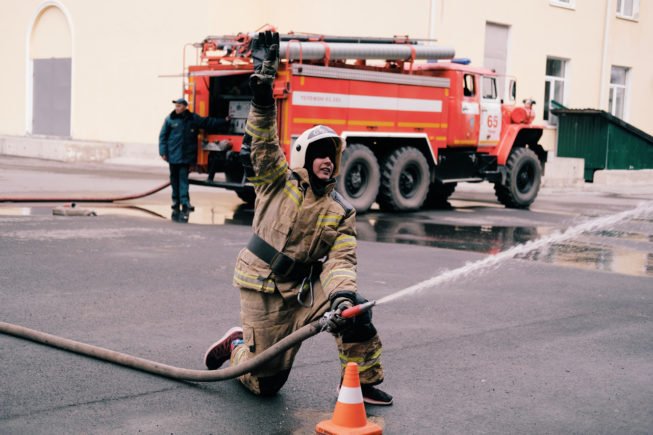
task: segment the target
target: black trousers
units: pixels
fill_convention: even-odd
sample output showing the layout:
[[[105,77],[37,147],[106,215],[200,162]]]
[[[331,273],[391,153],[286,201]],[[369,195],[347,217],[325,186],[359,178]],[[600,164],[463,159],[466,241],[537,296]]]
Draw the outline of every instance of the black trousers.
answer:
[[[170,174],[170,179],[172,190],[172,200],[173,204],[190,206],[189,189],[189,164],[169,164]]]

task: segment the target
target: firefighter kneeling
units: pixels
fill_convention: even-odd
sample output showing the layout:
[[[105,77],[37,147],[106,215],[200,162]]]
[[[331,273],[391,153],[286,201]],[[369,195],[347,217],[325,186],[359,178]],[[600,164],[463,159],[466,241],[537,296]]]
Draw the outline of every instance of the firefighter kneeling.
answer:
[[[317,126],[305,131],[293,144],[299,156],[300,167],[290,169],[279,144],[272,86],[278,67],[279,38],[277,33],[260,33],[253,46],[254,72],[249,81],[254,95],[240,157],[257,195],[252,238],[238,256],[233,282],[240,290],[242,327],[233,327],[205,353],[205,364],[211,370],[217,369],[229,359],[234,366],[258,354],[299,328],[321,317],[329,310],[340,311],[367,301],[356,293],[356,246],[355,209],[334,190],[343,144],[340,137],[329,127]],[[383,371],[380,360],[381,344],[369,312],[352,319],[344,319],[336,314],[329,322],[327,330],[335,335],[343,370],[348,362],[356,362],[359,366],[364,401],[371,404],[390,405],[393,397],[373,386],[383,382]],[[266,396],[276,394],[286,381],[298,350],[298,346],[276,357],[262,367],[240,377],[240,382],[253,393]]]

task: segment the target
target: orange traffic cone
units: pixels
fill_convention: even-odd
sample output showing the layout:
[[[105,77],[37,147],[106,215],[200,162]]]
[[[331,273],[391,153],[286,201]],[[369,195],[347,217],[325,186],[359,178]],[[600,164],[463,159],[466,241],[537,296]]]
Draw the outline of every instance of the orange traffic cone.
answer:
[[[332,420],[324,420],[316,425],[316,433],[320,434],[335,435],[342,435],[346,434],[359,435],[378,435],[382,434],[382,429],[379,425],[367,421],[359,377],[358,364],[351,362],[347,364],[342,384],[333,415]]]

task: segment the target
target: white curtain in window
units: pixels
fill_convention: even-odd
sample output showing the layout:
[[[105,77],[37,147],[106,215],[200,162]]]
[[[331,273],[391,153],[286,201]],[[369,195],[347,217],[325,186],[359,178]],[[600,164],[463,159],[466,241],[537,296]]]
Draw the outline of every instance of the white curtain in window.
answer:
[[[615,116],[623,119],[624,117],[625,104],[628,68],[616,66],[612,66],[611,71],[611,75],[609,95],[609,112]]]
[[[636,19],[638,18],[639,10],[639,0],[617,0],[617,14],[624,17]]]
[[[564,104],[565,77],[566,61],[561,59],[551,58],[547,58],[546,67],[545,87],[544,108],[543,118],[551,124],[557,124],[557,117],[550,113],[552,102],[551,104],[552,99],[561,104]]]

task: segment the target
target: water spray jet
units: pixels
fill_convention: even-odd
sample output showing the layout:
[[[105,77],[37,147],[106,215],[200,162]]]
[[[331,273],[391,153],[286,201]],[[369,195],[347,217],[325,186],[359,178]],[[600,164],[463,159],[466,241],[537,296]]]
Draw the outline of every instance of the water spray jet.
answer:
[[[410,295],[414,295],[427,289],[462,278],[469,273],[486,271],[494,267],[498,267],[504,262],[518,255],[523,254],[576,237],[584,233],[594,231],[614,225],[622,221],[653,214],[653,202],[649,201],[639,204],[636,208],[615,214],[589,220],[583,223],[567,229],[561,232],[555,232],[547,236],[518,245],[497,254],[452,270],[448,270],[436,276],[393,293],[378,300],[376,305],[382,305]]]

